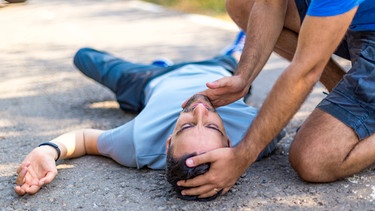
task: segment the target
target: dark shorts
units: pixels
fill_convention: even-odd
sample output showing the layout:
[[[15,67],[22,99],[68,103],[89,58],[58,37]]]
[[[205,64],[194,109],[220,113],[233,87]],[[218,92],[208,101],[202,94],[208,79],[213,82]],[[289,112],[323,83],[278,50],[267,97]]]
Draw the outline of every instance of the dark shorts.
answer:
[[[356,133],[359,139],[361,140],[371,135],[375,132],[375,32],[360,32],[348,31],[346,37],[349,48],[350,56],[352,63],[352,67],[344,77],[328,96],[317,106],[319,108],[329,113],[353,129]]]
[[[322,110],[330,114],[344,123],[355,131],[360,140],[367,138],[375,132],[375,32],[362,31],[362,32],[349,30],[342,42],[335,52],[336,55],[351,60],[352,64],[352,67],[344,77],[332,91],[317,107]],[[310,0],[296,0],[296,3],[302,22],[307,10]]]

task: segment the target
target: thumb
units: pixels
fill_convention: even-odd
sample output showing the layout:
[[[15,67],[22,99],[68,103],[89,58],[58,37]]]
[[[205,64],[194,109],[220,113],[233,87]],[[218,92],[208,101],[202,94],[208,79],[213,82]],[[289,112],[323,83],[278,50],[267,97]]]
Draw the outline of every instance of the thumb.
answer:
[[[214,157],[212,156],[212,152],[206,152],[208,153],[201,154],[187,159],[186,161],[186,165],[189,167],[195,167],[201,165],[201,164],[210,163],[214,161]]]
[[[220,87],[220,83],[219,80],[218,80],[211,82],[207,82],[206,84],[207,88],[211,89],[215,89]]]
[[[186,105],[188,101],[189,100],[185,100],[182,104],[181,106],[183,109]]]
[[[209,89],[214,89],[221,88],[227,86],[227,83],[230,79],[230,77],[223,77],[223,78],[216,80],[212,82],[207,82],[206,85]]]
[[[57,174],[56,172],[50,171],[49,171],[44,178],[41,179],[42,184],[47,184],[51,183],[53,179],[54,179]]]

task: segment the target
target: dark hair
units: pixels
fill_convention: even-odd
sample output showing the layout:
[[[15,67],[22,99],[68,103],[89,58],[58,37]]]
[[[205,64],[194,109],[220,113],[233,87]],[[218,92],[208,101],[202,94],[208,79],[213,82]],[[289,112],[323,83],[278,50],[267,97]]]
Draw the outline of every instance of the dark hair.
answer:
[[[196,152],[184,155],[180,158],[176,159],[172,156],[172,146],[170,146],[167,153],[166,177],[168,182],[172,185],[172,189],[176,192],[178,198],[185,200],[208,201],[212,200],[218,197],[222,192],[222,190],[213,196],[204,198],[200,198],[196,195],[192,196],[188,195],[181,195],[181,191],[188,188],[176,185],[179,180],[187,180],[203,174],[207,172],[210,167],[210,163],[203,164],[195,167],[188,167],[185,162],[189,158],[198,154]]]

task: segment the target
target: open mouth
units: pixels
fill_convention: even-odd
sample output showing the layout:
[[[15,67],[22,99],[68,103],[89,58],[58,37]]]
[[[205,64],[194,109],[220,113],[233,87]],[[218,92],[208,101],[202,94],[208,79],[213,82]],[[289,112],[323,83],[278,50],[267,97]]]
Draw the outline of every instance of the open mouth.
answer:
[[[189,99],[184,108],[183,107],[184,112],[187,112],[193,110],[200,104],[201,104],[207,109],[211,111],[215,111],[215,109],[208,98],[205,96],[200,94],[196,94]]]
[[[196,108],[199,104],[201,104],[206,108],[209,110],[210,109],[212,109],[212,107],[206,103],[204,102],[197,102],[193,104],[192,109]]]

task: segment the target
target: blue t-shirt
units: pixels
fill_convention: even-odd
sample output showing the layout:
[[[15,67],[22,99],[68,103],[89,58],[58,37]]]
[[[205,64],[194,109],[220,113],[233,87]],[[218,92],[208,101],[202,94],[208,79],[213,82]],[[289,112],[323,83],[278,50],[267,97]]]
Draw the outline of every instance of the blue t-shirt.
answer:
[[[358,9],[354,18],[350,26],[350,29],[356,31],[375,31],[375,0],[312,0],[307,11],[307,15],[312,16],[333,16],[345,13],[359,5]]]

